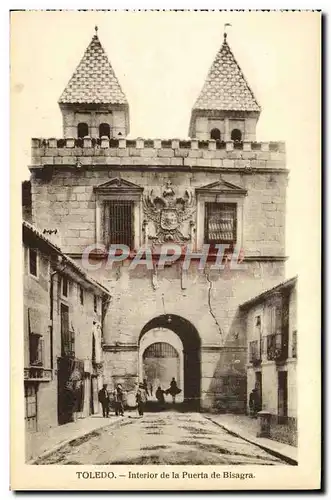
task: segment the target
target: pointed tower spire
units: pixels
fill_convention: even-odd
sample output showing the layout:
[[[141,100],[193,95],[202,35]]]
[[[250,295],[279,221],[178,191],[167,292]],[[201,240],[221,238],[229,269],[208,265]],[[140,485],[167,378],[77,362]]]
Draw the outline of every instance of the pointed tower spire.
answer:
[[[190,129],[189,133],[191,137],[198,137],[202,139],[209,139],[211,131],[215,128],[219,130],[222,140],[230,140],[231,136],[231,125],[234,125],[237,131],[242,120],[242,136],[247,128],[244,121],[251,119],[255,120],[255,125],[259,116],[261,109],[242,71],[233,54],[227,41],[227,36],[226,27],[231,25],[227,22],[224,26],[223,43],[214,60],[201,91],[192,110]],[[255,127],[254,128],[254,133],[249,133],[250,136],[255,135]],[[230,124],[231,119],[237,122]]]
[[[71,135],[76,136],[74,129],[78,127],[78,123],[74,116],[67,116],[71,114],[77,115],[78,120],[82,120],[87,123],[89,129],[88,134],[93,137],[98,136],[98,128],[101,124],[97,123],[98,119],[96,112],[104,114],[100,118],[104,120],[104,125],[108,124],[111,130],[111,135],[126,135],[129,131],[129,109],[127,100],[98,36],[98,27],[95,25],[95,33],[81,60],[68,83],[59,100],[59,104],[64,116],[64,130],[65,136]],[[109,115],[106,120],[104,115]],[[70,121],[70,127],[66,126]],[[78,116],[81,112],[83,116]]]

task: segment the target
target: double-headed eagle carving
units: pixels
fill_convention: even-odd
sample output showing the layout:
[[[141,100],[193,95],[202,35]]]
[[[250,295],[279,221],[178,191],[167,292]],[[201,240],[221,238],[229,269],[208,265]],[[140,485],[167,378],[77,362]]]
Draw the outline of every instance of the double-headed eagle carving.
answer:
[[[182,223],[188,220],[192,220],[193,215],[196,209],[195,199],[190,191],[186,189],[183,197],[176,197],[171,181],[168,181],[162,192],[162,196],[154,196],[153,190],[143,198],[143,207],[146,218],[154,222],[156,229],[156,235],[148,237],[156,243],[183,243],[190,240],[191,236],[184,236],[180,230]]]

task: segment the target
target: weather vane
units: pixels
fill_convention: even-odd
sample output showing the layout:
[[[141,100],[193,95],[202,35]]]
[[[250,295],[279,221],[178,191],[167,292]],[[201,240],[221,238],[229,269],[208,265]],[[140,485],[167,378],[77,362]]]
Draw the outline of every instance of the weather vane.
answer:
[[[227,36],[227,32],[226,28],[230,26],[233,26],[229,23],[225,23],[224,26],[224,40],[225,40]]]
[[[96,35],[98,31],[98,26],[96,24],[95,29]]]

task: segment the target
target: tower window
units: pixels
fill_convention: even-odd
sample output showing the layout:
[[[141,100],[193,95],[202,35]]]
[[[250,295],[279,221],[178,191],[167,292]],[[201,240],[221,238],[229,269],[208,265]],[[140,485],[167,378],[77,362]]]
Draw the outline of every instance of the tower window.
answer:
[[[99,127],[99,137],[108,136],[106,137],[110,138],[110,128],[109,124],[105,123],[101,123]]]
[[[219,129],[217,128],[213,128],[210,133],[210,138],[214,140],[220,140],[221,138],[221,134]]]
[[[78,134],[78,138],[83,138],[87,136],[88,136],[88,127],[87,123],[79,123],[77,128]]]
[[[233,129],[231,133],[231,140],[236,142],[240,142],[242,139],[242,132],[238,129]]]

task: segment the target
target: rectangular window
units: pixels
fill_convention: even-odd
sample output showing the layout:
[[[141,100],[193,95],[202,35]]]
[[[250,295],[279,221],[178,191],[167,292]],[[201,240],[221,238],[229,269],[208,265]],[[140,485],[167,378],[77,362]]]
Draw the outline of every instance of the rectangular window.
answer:
[[[29,248],[29,273],[32,275],[37,277],[38,276],[37,252],[35,249],[31,248]]]
[[[98,299],[96,295],[94,295],[94,312],[97,312],[98,304]]]
[[[105,202],[104,208],[105,212],[105,244],[121,244],[126,245],[131,249],[133,246],[133,209],[134,205],[132,201],[120,200],[112,200]]]
[[[205,202],[205,242],[211,244],[227,244],[236,243],[237,237],[237,203],[223,203]]]
[[[65,297],[69,296],[68,295],[68,280],[66,276],[63,276],[62,279],[62,295]]]
[[[30,333],[29,338],[29,348],[30,362],[30,366],[42,366],[43,364],[43,339],[41,335],[33,333]]]
[[[61,356],[65,356],[74,357],[75,353],[75,343],[74,332],[69,330],[69,308],[65,304],[61,304]]]
[[[82,286],[79,287],[80,303],[82,305],[84,305],[84,290]]]

